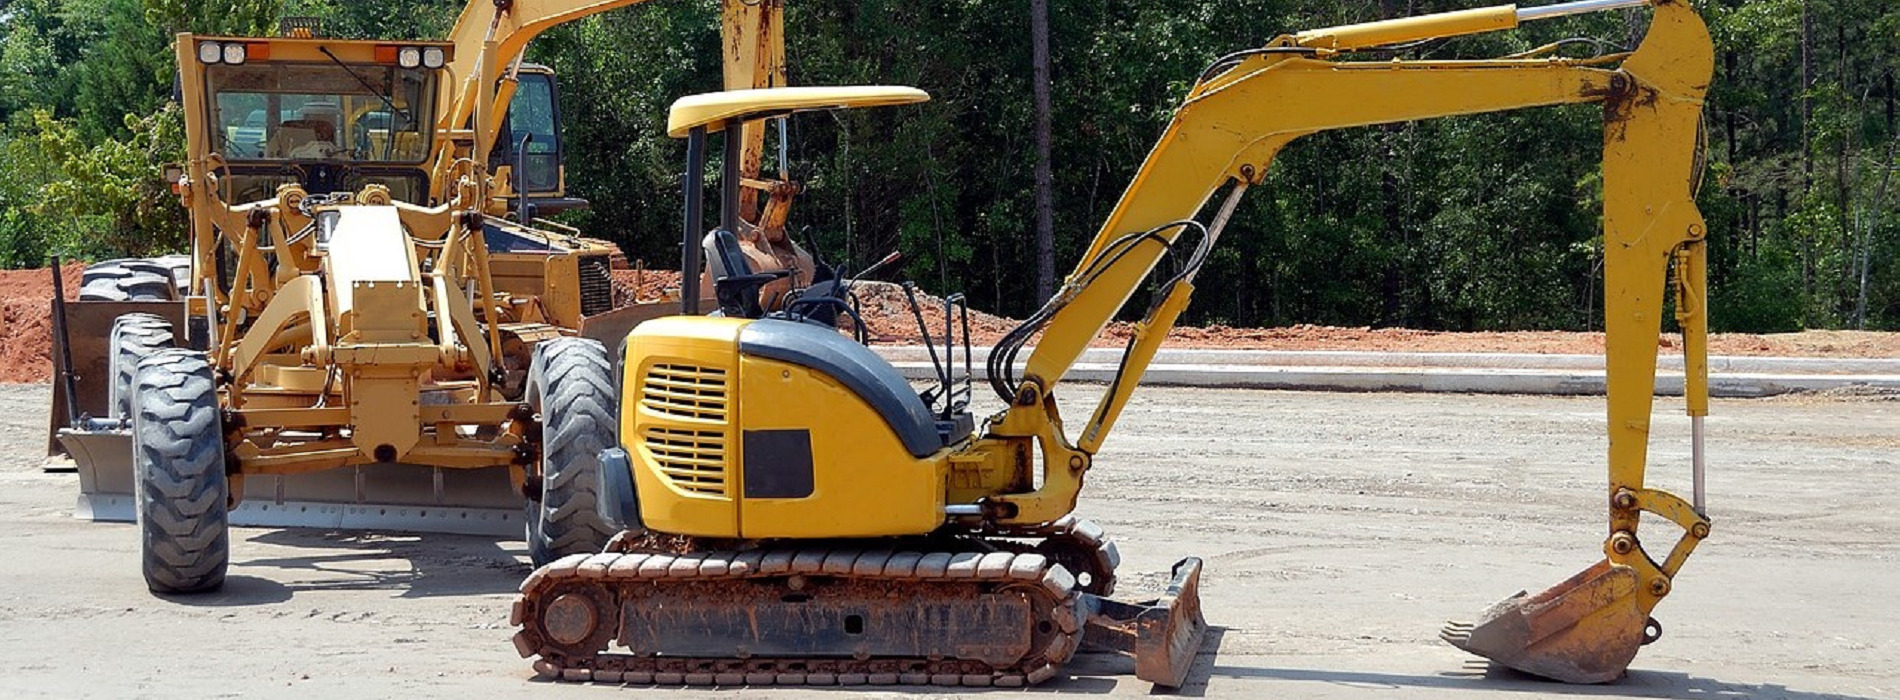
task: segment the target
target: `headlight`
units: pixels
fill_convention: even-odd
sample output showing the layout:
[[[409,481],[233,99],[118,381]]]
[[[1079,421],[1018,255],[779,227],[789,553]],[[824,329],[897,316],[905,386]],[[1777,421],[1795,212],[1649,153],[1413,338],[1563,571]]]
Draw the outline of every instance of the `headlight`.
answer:
[[[421,63],[421,50],[417,47],[402,47],[398,53],[398,64],[404,68],[417,68]]]
[[[222,55],[222,47],[218,42],[212,41],[204,41],[199,44],[197,50],[197,56],[201,63],[208,64],[218,63]]]
[[[426,67],[432,69],[441,68],[445,63],[445,53],[443,49],[439,47],[425,47],[422,53],[422,64]]]
[[[222,54],[223,62],[228,64],[237,65],[243,64],[247,57],[245,44],[239,43],[229,43],[222,46]]]

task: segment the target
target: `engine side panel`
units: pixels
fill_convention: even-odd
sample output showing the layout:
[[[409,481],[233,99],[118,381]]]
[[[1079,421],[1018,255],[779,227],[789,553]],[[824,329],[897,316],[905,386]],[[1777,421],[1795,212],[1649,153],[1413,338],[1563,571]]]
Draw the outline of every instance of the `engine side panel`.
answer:
[[[824,538],[910,535],[929,533],[943,523],[944,476],[935,459],[914,457],[877,411],[854,391],[821,371],[778,360],[741,355],[737,396],[742,407],[738,436],[742,480],[741,535],[748,538]]]
[[[678,316],[655,319],[637,327],[627,336],[621,373],[620,442],[631,456],[642,519],[648,527],[661,532],[708,537],[738,537],[740,483],[735,469],[740,415],[735,378],[739,377],[737,337],[746,320]]]

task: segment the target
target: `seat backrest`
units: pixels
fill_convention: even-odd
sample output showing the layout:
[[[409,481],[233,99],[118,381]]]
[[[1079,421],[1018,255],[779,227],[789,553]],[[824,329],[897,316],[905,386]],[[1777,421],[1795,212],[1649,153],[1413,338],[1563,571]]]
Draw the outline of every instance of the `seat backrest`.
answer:
[[[276,129],[269,142],[266,157],[275,158],[288,158],[296,148],[320,139],[314,126],[301,126],[294,122],[284,122]]]
[[[710,275],[715,282],[722,278],[754,274],[736,236],[731,231],[724,229],[715,229],[704,238],[702,245]]]

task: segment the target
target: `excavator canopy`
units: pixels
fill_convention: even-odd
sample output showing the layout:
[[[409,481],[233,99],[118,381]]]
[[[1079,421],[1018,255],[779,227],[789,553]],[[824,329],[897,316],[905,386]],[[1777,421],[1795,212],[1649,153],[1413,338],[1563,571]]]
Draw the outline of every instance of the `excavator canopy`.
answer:
[[[670,137],[683,138],[696,128],[704,127],[709,133],[723,130],[726,125],[803,111],[904,105],[927,101],[931,98],[924,90],[904,86],[822,86],[818,87],[788,87],[724,91],[688,96],[675,101],[669,110],[668,133]]]

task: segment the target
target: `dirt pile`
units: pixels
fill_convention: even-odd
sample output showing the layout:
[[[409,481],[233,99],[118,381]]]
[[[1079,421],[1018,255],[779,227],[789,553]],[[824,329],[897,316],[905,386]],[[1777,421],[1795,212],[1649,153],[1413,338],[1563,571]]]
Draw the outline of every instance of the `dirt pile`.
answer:
[[[1534,331],[1461,333],[1391,328],[1380,329],[1300,325],[1278,328],[1234,328],[1218,325],[1200,328],[1176,328],[1169,334],[1169,347],[1277,350],[1323,350],[1569,354],[1601,354],[1604,350],[1603,333]],[[44,269],[0,270],[0,349],[0,383],[45,382],[52,378],[51,271]],[[1783,334],[1715,334],[1711,340],[1712,355],[1883,358],[1900,357],[1900,333],[1849,331],[1808,331]],[[870,336],[879,344],[909,344],[923,341],[915,315],[900,285],[865,281],[855,288]],[[615,304],[657,299],[680,285],[677,270],[614,270]],[[972,309],[968,315],[973,345],[990,346],[1016,325],[1018,321]],[[943,343],[944,311],[942,298],[917,292],[920,311],[933,342]],[[1095,345],[1120,346],[1126,342],[1133,324],[1112,323]],[[73,263],[65,268],[67,297],[75,300],[83,264]],[[1664,353],[1680,353],[1678,337],[1665,335],[1657,342]]]
[[[1450,332],[1398,328],[1336,327],[1301,324],[1275,328],[1236,328],[1223,325],[1172,328],[1166,344],[1170,347],[1265,350],[1567,354],[1602,354],[1605,350],[1603,333],[1558,331]],[[1866,358],[1900,358],[1900,333],[1864,331],[1806,331],[1780,334],[1716,333],[1710,339],[1711,355]],[[885,343],[920,343],[922,338],[902,289],[896,284],[867,282],[857,288],[873,338]],[[992,345],[1019,321],[974,310],[969,315],[974,346]],[[920,292],[917,297],[933,341],[942,343],[942,298]],[[1114,321],[1092,345],[1099,347],[1124,346],[1134,329],[1132,323]],[[1679,335],[1659,336],[1658,347],[1664,354],[1681,353]]]
[[[1278,328],[1234,328],[1218,325],[1200,328],[1176,328],[1170,333],[1169,344],[1184,347],[1279,350],[1341,350],[1364,351],[1560,354],[1602,354],[1605,350],[1603,332],[1532,331],[1498,332],[1447,332],[1392,328],[1374,329],[1301,325]],[[1900,333],[1863,331],[1808,331],[1779,334],[1712,333],[1709,348],[1712,355],[1883,358],[1900,358]],[[1665,354],[1681,354],[1679,335],[1666,334],[1658,338],[1659,349]],[[1132,331],[1131,324],[1115,323],[1103,335],[1123,343]]]
[[[53,294],[53,282],[50,268],[25,270],[0,270],[0,325],[0,374],[0,383],[48,382],[53,376],[53,365],[50,356],[53,328],[50,305]],[[66,298],[76,300],[83,263],[68,263],[63,270]]]
[[[660,299],[670,291],[675,293],[680,286],[681,274],[675,270],[631,269],[612,270],[614,286],[614,302],[616,307],[629,305],[636,302]]]
[[[923,335],[919,330],[917,318],[902,287],[895,283],[866,281],[854,284],[853,291],[860,305],[859,309],[873,341],[886,344],[921,343]],[[982,346],[992,345],[1019,322],[971,308],[968,315],[969,331],[973,345]],[[937,344],[943,343],[945,331],[945,307],[942,297],[916,291],[917,304],[931,340]],[[953,315],[955,335],[959,341],[964,334],[962,310],[958,309]]]

